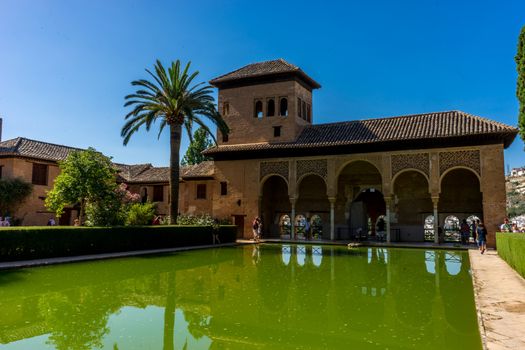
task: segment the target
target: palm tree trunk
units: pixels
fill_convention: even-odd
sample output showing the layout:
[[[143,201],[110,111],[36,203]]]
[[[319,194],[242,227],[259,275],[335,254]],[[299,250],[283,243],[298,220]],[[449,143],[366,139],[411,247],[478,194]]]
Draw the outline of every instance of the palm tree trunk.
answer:
[[[171,124],[170,127],[170,224],[176,224],[177,220],[178,212],[179,188],[179,170],[180,153],[181,131],[181,124]]]

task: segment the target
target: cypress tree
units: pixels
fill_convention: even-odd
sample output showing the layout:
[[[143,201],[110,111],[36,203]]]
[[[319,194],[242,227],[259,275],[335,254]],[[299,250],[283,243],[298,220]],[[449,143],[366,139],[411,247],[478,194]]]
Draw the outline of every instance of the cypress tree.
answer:
[[[521,137],[525,142],[525,25],[521,31],[518,42],[518,46],[517,55],[516,54],[515,59],[517,66],[518,77],[517,80],[517,88],[516,93],[519,103],[519,111],[518,122],[519,132]]]

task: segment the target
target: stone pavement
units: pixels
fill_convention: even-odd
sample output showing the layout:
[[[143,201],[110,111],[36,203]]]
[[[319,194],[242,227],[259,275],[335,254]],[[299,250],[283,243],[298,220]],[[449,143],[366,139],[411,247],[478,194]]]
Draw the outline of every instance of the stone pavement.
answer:
[[[476,305],[478,312],[481,334],[485,348],[489,350],[510,349],[525,349],[525,280],[504,261],[498,255],[496,251],[490,250],[481,255],[478,250],[471,249],[469,253],[473,275]]]

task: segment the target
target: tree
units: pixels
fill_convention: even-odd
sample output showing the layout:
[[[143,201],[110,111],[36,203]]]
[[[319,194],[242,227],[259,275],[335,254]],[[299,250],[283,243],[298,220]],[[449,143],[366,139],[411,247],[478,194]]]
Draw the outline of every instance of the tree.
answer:
[[[17,178],[12,179],[0,179],[0,216],[4,216],[13,215],[18,208],[31,193],[33,188],[31,184],[24,181],[24,180]]]
[[[170,138],[170,223],[176,223],[178,212],[180,157],[180,147],[182,126],[186,130],[191,140],[192,125],[196,124],[203,128],[216,144],[216,139],[206,124],[199,117],[205,117],[213,123],[224,134],[228,134],[229,130],[225,122],[217,111],[212,94],[212,87],[203,83],[192,85],[198,72],[189,73],[190,63],[188,63],[182,71],[180,61],[172,62],[171,66],[167,71],[158,59],[154,67],[155,75],[149,69],[145,69],[154,81],[149,81],[144,79],[132,81],[131,85],[139,87],[136,92],[125,97],[127,101],[124,106],[133,108],[125,117],[126,122],[121,130],[124,146],[128,143],[132,135],[144,125],[148,132],[153,124],[160,121],[158,138],[166,126],[169,126]]]
[[[186,152],[186,153],[182,160],[181,165],[191,165],[198,164],[204,161],[210,160],[210,158],[203,155],[202,151],[212,146],[212,142],[206,132],[203,128],[199,127],[195,132]]]
[[[516,54],[515,59],[517,66],[518,77],[517,80],[517,88],[516,93],[519,103],[519,111],[518,122],[519,130],[521,138],[525,141],[525,25],[521,30],[518,42],[518,46],[517,55]]]
[[[53,189],[47,193],[47,197],[45,201],[46,207],[56,213],[58,217],[63,213],[64,207],[76,205],[80,206],[79,220],[82,224],[87,205],[101,202],[114,194],[117,189],[116,178],[115,176],[116,172],[109,158],[98,152],[92,148],[87,149],[89,150],[72,152],[64,161],[59,162],[60,174],[56,177]]]

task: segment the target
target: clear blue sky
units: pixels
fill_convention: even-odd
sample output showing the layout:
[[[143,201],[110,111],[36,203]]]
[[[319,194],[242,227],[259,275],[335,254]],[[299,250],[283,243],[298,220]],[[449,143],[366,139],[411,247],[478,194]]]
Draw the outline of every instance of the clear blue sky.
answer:
[[[140,132],[127,147],[122,146],[120,131],[126,111],[123,106],[125,95],[133,91],[130,81],[145,77],[144,68],[152,66],[156,57],[167,63],[173,59],[191,60],[194,68],[200,71],[199,79],[205,81],[249,63],[281,57],[299,66],[324,86],[314,94],[314,121],[318,123],[456,109],[516,125],[518,105],[515,95],[516,75],[514,59],[519,31],[525,23],[525,0],[473,1],[446,0],[310,2],[306,1],[108,1],[96,0],[70,1],[0,0],[0,114],[4,119],[3,140],[19,136],[79,147],[92,146],[120,162],[168,165],[168,134],[157,140],[155,132]],[[525,165],[524,145],[519,139],[506,152],[506,163],[513,167]]]

